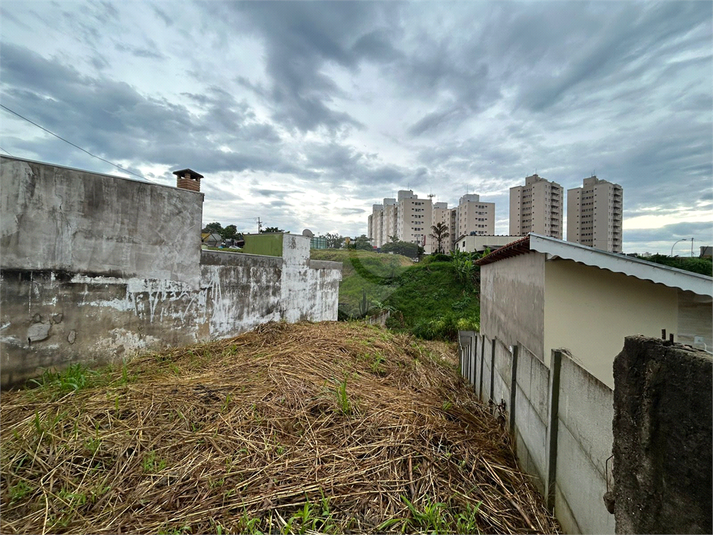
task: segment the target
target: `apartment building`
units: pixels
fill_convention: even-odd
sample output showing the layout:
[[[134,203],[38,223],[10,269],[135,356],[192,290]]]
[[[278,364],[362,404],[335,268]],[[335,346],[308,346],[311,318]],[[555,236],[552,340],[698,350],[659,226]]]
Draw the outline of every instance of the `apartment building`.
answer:
[[[622,252],[623,189],[620,185],[599,179],[594,175],[583,180],[583,187],[569,189],[567,197],[568,208],[567,241],[581,244],[605,251],[618,253]]]
[[[562,239],[563,235],[563,190],[562,186],[553,181],[549,181],[536,174],[526,177],[524,186],[517,186],[510,189],[509,235],[525,235],[531,232],[546,236]]]
[[[433,253],[437,247],[436,239],[431,238],[432,226],[442,222],[448,227],[449,236],[442,245],[446,253],[454,250],[457,239],[465,235],[494,235],[495,213],[495,204],[481,201],[479,195],[473,194],[463,195],[457,208],[448,208],[448,204],[444,202],[433,203],[431,198],[421,199],[410,190],[400,190],[396,198],[384,198],[383,203],[372,205],[372,213],[368,217],[368,235],[373,246],[380,247],[391,241],[391,236],[396,236],[398,240],[415,243],[423,247],[427,255]]]
[[[416,243],[424,248],[427,255],[432,252],[430,233],[432,224],[432,203],[431,199],[420,199],[414,194],[412,190],[399,190],[397,197],[397,217],[396,236],[402,241]]]
[[[455,242],[457,231],[457,208],[448,208],[447,202],[437,202],[433,204],[433,210],[432,223],[435,227],[439,223],[441,223],[447,227],[449,235],[442,243],[442,250],[446,254],[454,250]],[[434,251],[437,247],[437,244],[434,239]]]
[[[490,202],[484,202],[480,201],[480,196],[476,194],[466,194],[459,199],[459,203],[457,209],[457,233],[456,239],[466,235],[494,235],[495,213],[495,204]]]

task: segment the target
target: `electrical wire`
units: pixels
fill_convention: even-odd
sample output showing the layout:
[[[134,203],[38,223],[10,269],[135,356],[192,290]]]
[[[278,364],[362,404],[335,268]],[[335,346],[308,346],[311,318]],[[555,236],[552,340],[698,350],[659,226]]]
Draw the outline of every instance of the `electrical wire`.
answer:
[[[119,165],[96,155],[83,148],[51,131],[27,118],[4,105],[0,103],[0,107],[7,111],[24,120],[57,138],[93,157],[113,166],[122,171],[133,175],[148,181],[144,176],[124,168]]]
[[[11,153],[2,147],[0,147],[0,151],[1,150],[11,156],[14,156]]]

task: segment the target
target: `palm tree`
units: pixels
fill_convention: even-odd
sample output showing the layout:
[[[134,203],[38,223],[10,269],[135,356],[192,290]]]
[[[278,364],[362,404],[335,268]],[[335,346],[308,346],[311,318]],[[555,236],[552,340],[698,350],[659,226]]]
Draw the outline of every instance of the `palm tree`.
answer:
[[[449,233],[447,224],[440,222],[430,228],[432,228],[432,234],[430,234],[430,238],[437,240],[437,253],[443,253],[442,247],[442,243],[444,239],[449,237]]]

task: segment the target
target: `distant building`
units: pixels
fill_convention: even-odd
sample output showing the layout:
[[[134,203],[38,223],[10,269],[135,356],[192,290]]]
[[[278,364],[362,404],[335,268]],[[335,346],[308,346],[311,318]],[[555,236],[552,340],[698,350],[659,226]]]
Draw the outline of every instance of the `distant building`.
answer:
[[[401,241],[416,243],[424,248],[427,254],[431,253],[431,240],[430,236],[432,223],[432,203],[431,199],[419,199],[417,195],[413,194],[413,190],[402,190],[398,192],[397,235]]]
[[[435,227],[439,222],[447,227],[449,236],[442,241],[442,251],[446,254],[454,250],[454,246],[457,235],[457,208],[448,208],[447,202],[437,202],[433,204],[433,210],[432,223]],[[433,249],[437,249],[437,244],[434,239]]]
[[[480,201],[480,196],[476,194],[466,194],[460,198],[457,210],[457,231],[458,237],[465,235],[469,235],[474,232],[477,235],[494,235],[495,209],[495,204],[491,202],[484,202]]]
[[[427,255],[437,251],[437,242],[431,236],[433,227],[439,222],[447,226],[449,235],[442,244],[443,251],[447,253],[454,250],[456,240],[464,235],[476,234],[481,235],[494,235],[495,204],[481,201],[479,195],[473,194],[463,195],[457,208],[448,208],[448,204],[444,202],[433,203],[431,198],[421,199],[410,190],[400,190],[396,199],[386,197],[381,204],[373,204],[371,213],[368,217],[368,236],[375,247],[380,247],[389,242],[394,235],[397,240],[417,244],[423,247]]]
[[[563,188],[555,182],[547,180],[536,174],[526,177],[524,186],[517,186],[510,189],[510,212],[509,231],[510,235],[525,235],[531,232],[560,239],[563,237]]]
[[[604,251],[622,253],[623,188],[619,185],[592,176],[583,180],[583,187],[570,189],[567,196],[568,209],[567,241],[582,244]]]

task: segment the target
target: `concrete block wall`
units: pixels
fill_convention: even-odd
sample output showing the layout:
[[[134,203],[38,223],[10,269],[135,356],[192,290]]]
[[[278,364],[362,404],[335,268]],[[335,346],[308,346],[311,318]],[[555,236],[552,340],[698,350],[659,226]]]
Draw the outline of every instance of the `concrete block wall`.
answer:
[[[603,498],[607,490],[607,476],[606,463],[612,452],[613,391],[591,375],[565,354],[562,359],[560,374],[556,472],[555,514],[567,533],[615,533],[615,518],[607,511]]]
[[[546,499],[567,533],[614,533],[614,518],[606,509],[603,498],[607,488],[606,464],[612,449],[612,391],[586,371],[568,355],[560,351],[552,359],[556,372],[544,364],[540,358],[521,344],[510,347],[498,339],[490,340],[483,332],[460,333],[460,348],[470,347],[470,338],[476,341],[479,351],[461,351],[461,370],[476,370],[475,378],[464,375],[484,403],[492,399],[495,403],[506,402],[508,419],[517,455],[523,469],[533,476],[533,482]],[[479,371],[483,367],[481,389]]]
[[[549,370],[538,358],[521,345],[519,350],[515,402],[515,412],[516,416],[515,431],[516,451],[524,470],[536,477],[532,480],[543,495],[546,487],[548,462],[547,454],[548,422],[549,410],[548,403],[550,375]]]
[[[309,261],[309,237],[281,235],[283,257],[203,251],[199,248],[203,195],[195,192],[8,157],[0,157],[0,361],[2,386],[17,384],[51,367],[60,368],[72,363],[102,363],[131,356],[137,352],[233,336],[270,320],[309,321],[336,320],[341,263]]]

